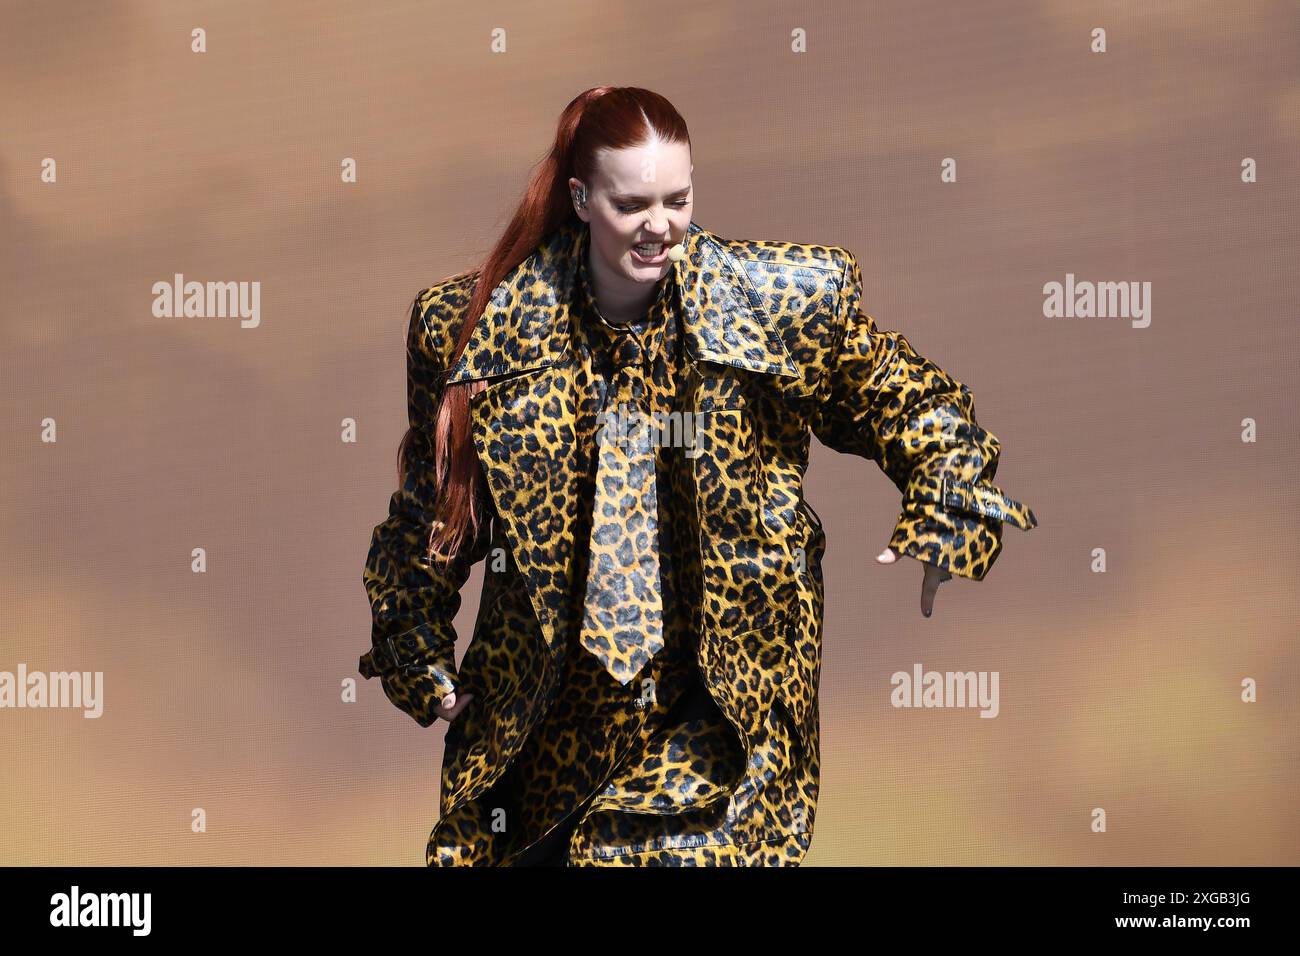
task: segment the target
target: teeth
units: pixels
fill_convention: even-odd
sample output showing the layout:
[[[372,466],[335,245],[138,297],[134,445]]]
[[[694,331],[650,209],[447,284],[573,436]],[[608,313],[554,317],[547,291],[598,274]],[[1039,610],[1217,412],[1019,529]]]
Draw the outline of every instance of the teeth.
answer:
[[[652,257],[662,251],[663,243],[657,243],[655,244],[639,244],[635,247],[638,253],[646,257]]]

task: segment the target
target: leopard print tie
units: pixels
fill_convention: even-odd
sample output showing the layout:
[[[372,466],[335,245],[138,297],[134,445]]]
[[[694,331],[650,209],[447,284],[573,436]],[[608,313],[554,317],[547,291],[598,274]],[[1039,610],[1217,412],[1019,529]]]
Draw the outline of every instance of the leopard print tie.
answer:
[[[643,346],[633,331],[627,330],[616,337],[612,354],[612,376],[600,417],[601,423],[597,436],[597,467],[588,574],[580,641],[621,685],[629,683],[664,645],[654,434],[643,408],[646,394]]]

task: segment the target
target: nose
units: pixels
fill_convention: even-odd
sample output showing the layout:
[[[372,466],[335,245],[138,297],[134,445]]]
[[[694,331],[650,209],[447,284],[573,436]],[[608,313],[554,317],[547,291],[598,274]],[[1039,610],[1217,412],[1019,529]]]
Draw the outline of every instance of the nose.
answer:
[[[661,209],[650,213],[646,221],[646,232],[649,236],[666,241],[670,233],[670,225],[665,211]]]

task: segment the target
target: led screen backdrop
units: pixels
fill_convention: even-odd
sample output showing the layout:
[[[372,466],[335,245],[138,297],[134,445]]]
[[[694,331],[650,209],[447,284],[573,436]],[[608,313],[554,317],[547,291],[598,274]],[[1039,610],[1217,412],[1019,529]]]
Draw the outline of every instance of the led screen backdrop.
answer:
[[[0,41],[0,275],[3,309],[0,679],[24,693],[35,672],[85,675],[83,706],[1,707],[3,863],[420,864],[435,817],[444,723],[423,730],[355,672],[371,631],[361,573],[372,528],[385,517],[406,420],[404,335],[413,294],[478,262],[501,231],[568,100],[595,84],[646,86],[670,98],[691,126],[696,222],[724,237],[814,242],[850,248],[864,271],[864,309],[972,389],[979,419],[1003,445],[998,484],[1037,513],[1037,530],[1004,529],[1004,551],[986,580],[944,583],[928,620],[918,612],[920,565],[875,563],[897,520],[899,493],[873,463],[815,446],[805,488],[827,531],[821,794],[809,864],[1295,864],[1300,846],[1297,684],[1297,262],[1300,258],[1300,22],[1291,3],[905,3],[6,3]],[[892,675],[919,671],[996,674],[996,706],[896,707]],[[156,284],[235,282],[245,311],[204,317],[161,315]],[[478,609],[479,565],[456,621],[463,653]],[[1088,287],[1114,308],[1078,314]]]

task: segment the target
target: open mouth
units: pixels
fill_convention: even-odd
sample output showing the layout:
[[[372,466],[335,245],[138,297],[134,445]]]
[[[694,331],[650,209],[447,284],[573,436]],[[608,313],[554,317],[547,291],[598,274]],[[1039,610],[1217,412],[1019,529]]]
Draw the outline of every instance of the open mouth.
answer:
[[[653,242],[651,243],[640,243],[633,246],[632,250],[634,257],[646,264],[656,264],[662,262],[666,256],[668,245],[663,242]]]

